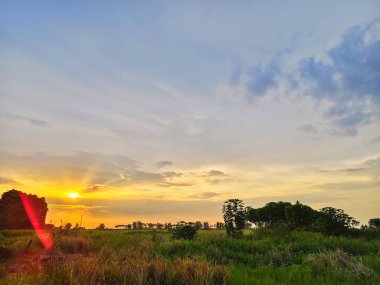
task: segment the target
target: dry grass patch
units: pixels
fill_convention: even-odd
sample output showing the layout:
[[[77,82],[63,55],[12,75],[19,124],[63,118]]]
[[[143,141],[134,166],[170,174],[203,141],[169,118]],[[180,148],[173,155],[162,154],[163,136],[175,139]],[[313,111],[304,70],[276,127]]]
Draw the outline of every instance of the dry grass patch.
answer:
[[[306,264],[310,266],[314,272],[319,273],[332,269],[339,272],[358,278],[370,278],[376,275],[373,270],[367,267],[362,263],[361,259],[357,259],[349,255],[341,249],[334,250],[336,251],[314,254],[309,254],[306,260]]]
[[[105,247],[97,254],[90,256],[82,256],[75,260],[67,260],[58,268],[54,266],[47,269],[47,274],[51,276],[53,280],[60,284],[70,284],[74,285],[85,284],[145,284],[155,284],[159,285],[172,284],[197,284],[201,285],[212,284],[227,284],[228,272],[226,268],[222,266],[215,266],[206,261],[198,259],[190,259],[186,260],[178,259],[173,262],[162,258],[155,258],[148,254],[133,250],[127,250],[115,251]]]

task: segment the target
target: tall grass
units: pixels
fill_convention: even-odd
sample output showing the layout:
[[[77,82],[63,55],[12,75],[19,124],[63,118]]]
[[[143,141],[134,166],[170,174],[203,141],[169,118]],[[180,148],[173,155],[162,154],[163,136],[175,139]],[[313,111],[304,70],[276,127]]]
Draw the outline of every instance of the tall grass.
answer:
[[[172,240],[168,232],[147,230],[139,231],[108,230],[100,231],[79,231],[55,237],[55,253],[63,254],[64,261],[50,262],[44,270],[35,274],[21,274],[17,276],[4,275],[4,262],[0,262],[0,284],[208,284],[372,284],[379,284],[380,266],[380,238],[371,240],[324,236],[318,233],[304,232],[291,232],[284,228],[278,229],[258,229],[246,231],[241,239],[229,239],[223,231],[209,230],[199,231],[195,240]],[[0,232],[0,242],[5,248],[12,247],[12,243],[25,245],[30,238],[35,238],[34,233]]]

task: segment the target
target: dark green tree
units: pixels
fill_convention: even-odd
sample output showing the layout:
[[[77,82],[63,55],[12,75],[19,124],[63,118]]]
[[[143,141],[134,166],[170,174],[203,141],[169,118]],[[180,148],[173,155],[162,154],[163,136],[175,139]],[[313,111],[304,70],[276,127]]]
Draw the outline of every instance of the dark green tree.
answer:
[[[252,223],[256,225],[257,227],[261,227],[265,225],[268,221],[267,217],[266,217],[264,208],[257,208],[247,207],[245,210],[245,215],[247,220]]]
[[[330,207],[325,207],[320,209],[318,217],[315,224],[315,230],[319,231],[326,234],[337,235],[346,234],[349,229],[359,225],[359,222],[352,217],[347,214],[341,209]]]
[[[291,206],[291,203],[287,202],[280,201],[278,202],[272,202],[268,203],[263,207],[263,211],[262,215],[263,215],[265,221],[272,224],[277,223],[286,223],[286,215],[285,211],[286,207]]]
[[[312,226],[318,217],[318,212],[306,205],[301,204],[298,200],[294,205],[290,205],[285,208],[286,219],[288,224],[291,229],[311,229]]]
[[[0,199],[0,229],[32,229],[33,227],[29,219],[23,204],[21,197],[23,197],[24,203],[27,203],[29,208],[33,213],[36,219],[35,223],[39,224],[41,227],[45,227],[45,222],[46,216],[48,209],[47,204],[44,198],[40,198],[35,195],[23,193],[23,192],[13,189],[4,193]]]
[[[244,204],[242,200],[236,199],[230,199],[225,201],[222,209],[225,226],[227,235],[233,237],[237,238],[242,236],[245,223],[245,219]]]

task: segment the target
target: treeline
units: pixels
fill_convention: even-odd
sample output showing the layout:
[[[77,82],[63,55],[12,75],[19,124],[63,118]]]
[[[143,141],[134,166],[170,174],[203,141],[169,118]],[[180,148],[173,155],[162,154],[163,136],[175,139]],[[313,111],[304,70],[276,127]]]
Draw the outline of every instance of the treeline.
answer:
[[[167,223],[144,223],[140,221],[136,221],[130,224],[125,224],[115,225],[115,228],[130,229],[136,230],[149,229],[158,229],[158,230],[162,229],[169,230],[177,227],[178,223],[177,224]],[[203,229],[203,230],[216,229],[224,229],[224,223],[222,222],[218,222],[214,224],[210,224],[210,223],[206,221],[204,222],[198,221],[190,223],[198,230]]]
[[[380,229],[380,218],[374,218],[369,220],[368,225],[362,226],[359,230],[357,227],[360,223],[354,218],[344,212],[344,210],[332,207],[325,207],[319,210],[316,210],[307,205],[302,204],[298,201],[294,204],[282,201],[276,202],[269,202],[264,207],[254,208],[249,206],[245,208],[244,201],[237,199],[230,199],[225,202],[223,206],[223,213],[226,229],[228,235],[237,237],[241,235],[243,229],[247,227],[247,223],[253,223],[257,228],[272,227],[279,225],[285,225],[291,230],[300,230],[320,232],[329,235],[347,235],[351,233],[358,233],[370,230]]]

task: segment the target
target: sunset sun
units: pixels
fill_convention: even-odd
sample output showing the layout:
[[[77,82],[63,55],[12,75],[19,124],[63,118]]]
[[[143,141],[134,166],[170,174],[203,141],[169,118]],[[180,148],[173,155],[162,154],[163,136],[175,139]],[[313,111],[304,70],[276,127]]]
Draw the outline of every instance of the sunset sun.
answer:
[[[68,196],[73,199],[75,199],[79,197],[79,194],[77,193],[71,192],[73,193],[68,193]]]

